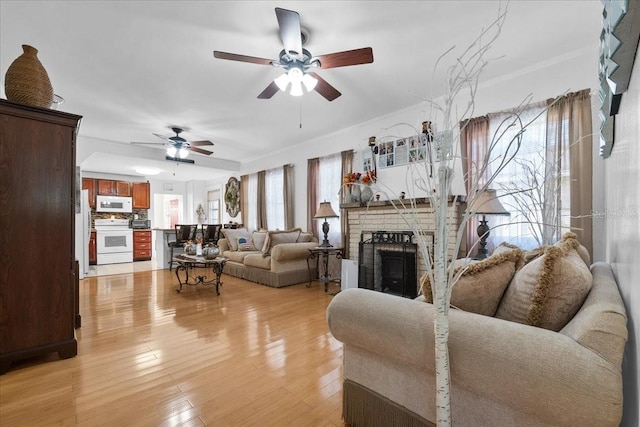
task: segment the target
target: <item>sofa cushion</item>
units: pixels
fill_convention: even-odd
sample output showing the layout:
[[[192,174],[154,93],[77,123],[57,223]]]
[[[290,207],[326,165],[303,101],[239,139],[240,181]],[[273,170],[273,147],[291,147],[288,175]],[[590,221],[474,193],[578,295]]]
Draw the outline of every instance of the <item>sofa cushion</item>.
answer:
[[[592,276],[588,268],[576,250],[579,244],[575,238],[569,238],[559,244],[545,247],[543,255],[530,262],[517,272],[508,287],[495,316],[502,319],[558,331],[568,323],[582,305],[592,286]]]
[[[234,262],[243,263],[247,255],[256,254],[260,254],[260,252],[255,251],[251,252],[235,251],[225,251],[224,253],[223,251],[223,256]]]
[[[270,255],[271,249],[275,246],[279,244],[286,243],[295,243],[297,240],[301,232],[301,228],[295,228],[295,229],[283,231],[278,230],[274,231],[268,231],[266,241],[262,251],[264,257]]]
[[[244,265],[248,267],[252,267],[259,268],[267,270],[271,270],[271,256],[263,257],[261,253],[252,253],[244,258]]]
[[[452,288],[450,304],[462,310],[488,316],[494,316],[500,303],[504,292],[515,274],[517,267],[522,263],[523,255],[522,250],[515,248],[506,248],[495,252],[492,256],[482,261],[458,260],[454,263],[454,274],[462,274]],[[426,302],[432,302],[432,292],[428,275],[424,275],[423,280],[423,292]]]
[[[227,240],[231,250],[236,252],[238,249],[238,238],[243,237],[248,238],[252,237],[246,228],[241,228],[237,229],[223,229],[222,232]]]

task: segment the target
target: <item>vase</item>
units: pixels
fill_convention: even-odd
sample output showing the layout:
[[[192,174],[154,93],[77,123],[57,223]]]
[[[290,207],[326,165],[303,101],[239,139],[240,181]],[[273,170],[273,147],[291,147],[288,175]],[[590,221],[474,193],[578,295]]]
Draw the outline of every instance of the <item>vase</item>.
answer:
[[[367,203],[373,199],[373,192],[370,186],[371,185],[364,185],[361,191],[361,202],[366,203]]]
[[[194,244],[190,244],[192,245],[186,245],[184,249],[185,254],[190,255],[196,255],[197,249],[196,245]]]
[[[203,254],[204,258],[209,260],[214,259],[220,254],[220,249],[216,246],[210,245],[212,246],[207,246],[203,248]]]
[[[22,44],[23,54],[16,58],[8,68],[5,77],[5,93],[8,100],[14,102],[27,105],[45,108],[51,107],[54,99],[52,86],[47,73],[45,69],[37,57],[38,50],[31,46]]]
[[[359,203],[361,202],[361,194],[360,185],[358,184],[354,184],[351,188],[351,196],[352,202]]]

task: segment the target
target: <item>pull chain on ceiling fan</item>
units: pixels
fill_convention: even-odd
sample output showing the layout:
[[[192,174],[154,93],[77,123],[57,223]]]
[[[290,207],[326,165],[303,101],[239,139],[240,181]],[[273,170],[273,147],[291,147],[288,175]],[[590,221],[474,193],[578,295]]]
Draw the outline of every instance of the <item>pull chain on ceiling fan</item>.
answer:
[[[303,37],[300,24],[300,17],[297,12],[276,7],[275,11],[279,26],[280,38],[284,47],[280,53],[278,60],[274,60],[218,51],[213,52],[215,58],[264,65],[269,65],[282,68],[285,72],[273,81],[258,95],[258,99],[269,99],[279,90],[284,92],[288,91],[293,96],[303,96],[303,87],[308,92],[315,90],[330,102],[342,95],[339,91],[319,76],[313,69],[324,69],[371,63],[373,62],[373,53],[370,47],[322,55],[315,57],[307,50],[303,48]]]

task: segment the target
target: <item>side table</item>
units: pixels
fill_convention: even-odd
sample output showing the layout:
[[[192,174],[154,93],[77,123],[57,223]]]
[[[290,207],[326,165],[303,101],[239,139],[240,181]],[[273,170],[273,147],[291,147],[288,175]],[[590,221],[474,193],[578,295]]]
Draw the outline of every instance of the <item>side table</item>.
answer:
[[[319,278],[324,284],[324,291],[328,292],[328,283],[333,282],[340,283],[341,279],[339,278],[331,278],[328,269],[329,258],[334,255],[337,260],[342,259],[343,251],[342,253],[342,248],[330,247],[317,247],[308,249],[310,253],[307,259],[307,264],[309,272],[309,283],[307,287],[311,286],[313,279],[311,275],[311,266],[310,261],[316,259],[316,267],[321,257],[324,268],[324,272]]]

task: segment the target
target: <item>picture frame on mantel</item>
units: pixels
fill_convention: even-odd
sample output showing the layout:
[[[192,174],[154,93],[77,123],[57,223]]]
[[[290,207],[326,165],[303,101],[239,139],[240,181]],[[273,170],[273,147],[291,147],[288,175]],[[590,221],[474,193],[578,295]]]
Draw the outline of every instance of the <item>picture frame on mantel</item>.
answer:
[[[604,0],[603,17],[603,27],[600,38],[599,80],[600,81],[599,96],[601,104],[600,113],[601,124],[600,129],[600,154],[604,159],[610,156],[615,140],[615,116],[619,111],[622,94],[627,90],[640,38],[640,2],[636,0]]]

